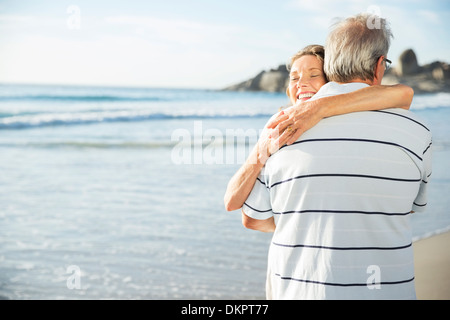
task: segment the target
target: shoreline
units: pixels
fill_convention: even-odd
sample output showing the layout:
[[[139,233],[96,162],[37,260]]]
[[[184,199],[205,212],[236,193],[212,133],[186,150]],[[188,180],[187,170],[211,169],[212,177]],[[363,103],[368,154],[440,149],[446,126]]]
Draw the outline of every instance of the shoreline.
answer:
[[[425,240],[432,237],[440,235],[444,233],[450,232],[450,225],[447,227],[428,232],[419,236],[416,236],[412,238],[412,241],[413,243],[421,240]]]
[[[413,241],[415,272],[415,282],[417,299],[422,300],[450,300],[450,250],[447,248],[450,243],[450,232],[447,227],[447,231],[435,233],[429,236],[423,237],[417,240]]]

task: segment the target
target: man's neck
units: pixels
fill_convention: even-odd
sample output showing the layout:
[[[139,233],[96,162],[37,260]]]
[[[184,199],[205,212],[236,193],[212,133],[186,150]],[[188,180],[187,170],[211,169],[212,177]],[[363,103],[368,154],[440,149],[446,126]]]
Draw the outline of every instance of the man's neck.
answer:
[[[363,80],[358,78],[345,82],[336,82],[340,84],[351,83],[364,83],[369,85],[370,86],[374,85],[374,84],[373,80]]]

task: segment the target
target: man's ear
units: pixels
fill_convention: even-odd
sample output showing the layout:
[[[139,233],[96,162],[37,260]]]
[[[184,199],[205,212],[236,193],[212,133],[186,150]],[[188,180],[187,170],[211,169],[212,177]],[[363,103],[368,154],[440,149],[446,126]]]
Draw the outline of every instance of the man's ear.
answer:
[[[383,56],[381,56],[377,61],[374,72],[374,76],[373,85],[380,85],[386,69],[385,68],[385,62],[383,61],[385,57]]]

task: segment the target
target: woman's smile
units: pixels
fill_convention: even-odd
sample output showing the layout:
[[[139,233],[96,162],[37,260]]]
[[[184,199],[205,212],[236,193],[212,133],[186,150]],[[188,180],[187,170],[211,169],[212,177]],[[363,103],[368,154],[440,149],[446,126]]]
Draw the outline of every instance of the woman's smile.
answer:
[[[310,99],[316,92],[308,91],[304,92],[299,92],[297,96],[297,101],[305,101]]]

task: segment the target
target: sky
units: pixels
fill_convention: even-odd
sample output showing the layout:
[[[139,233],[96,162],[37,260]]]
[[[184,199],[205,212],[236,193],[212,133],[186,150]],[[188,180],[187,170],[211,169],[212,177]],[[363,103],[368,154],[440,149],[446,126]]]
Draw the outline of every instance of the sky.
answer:
[[[15,83],[173,88],[192,88],[219,89],[248,79],[263,70],[269,70],[287,62],[290,56],[305,46],[311,44],[324,44],[331,25],[339,18],[343,18],[362,12],[376,13],[389,21],[394,36],[388,56],[395,64],[403,51],[410,48],[414,50],[421,65],[438,60],[450,63],[450,0],[384,0],[380,1],[358,0],[230,0],[224,1],[202,0],[128,0],[124,1],[88,0],[0,0],[0,83]]]

